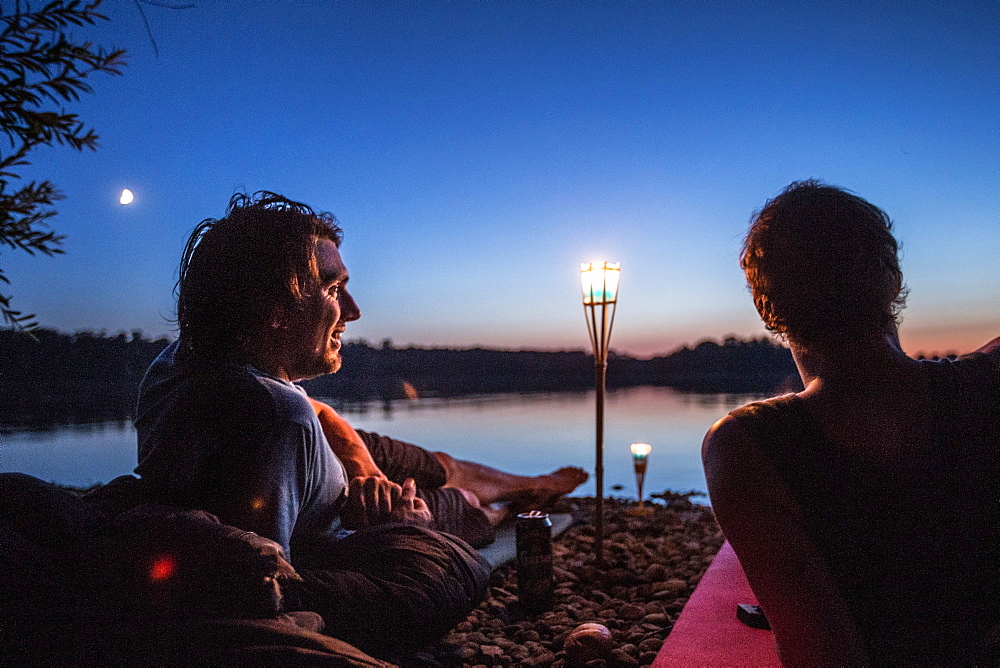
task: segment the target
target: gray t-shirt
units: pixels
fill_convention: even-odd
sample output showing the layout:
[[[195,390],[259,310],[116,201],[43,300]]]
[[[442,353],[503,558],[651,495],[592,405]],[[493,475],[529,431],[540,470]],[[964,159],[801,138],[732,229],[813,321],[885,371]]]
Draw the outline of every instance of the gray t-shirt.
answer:
[[[136,424],[138,435],[138,473],[149,487],[154,497],[170,504],[207,510],[226,523],[279,542],[290,559],[294,548],[307,551],[337,537],[339,526],[338,510],[344,498],[347,483],[345,470],[330,448],[304,391],[298,386],[266,374],[248,365],[194,363],[176,360],[177,342],[167,347],[148,369],[140,387]]]

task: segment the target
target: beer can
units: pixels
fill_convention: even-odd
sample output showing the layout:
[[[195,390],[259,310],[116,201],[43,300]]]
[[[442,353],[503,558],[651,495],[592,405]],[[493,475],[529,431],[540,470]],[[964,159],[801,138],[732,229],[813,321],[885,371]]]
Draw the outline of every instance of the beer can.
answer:
[[[548,514],[538,511],[533,511],[517,515],[515,527],[516,533],[516,562],[519,599],[523,610],[530,613],[551,610],[553,603],[554,582],[553,575],[551,524]]]

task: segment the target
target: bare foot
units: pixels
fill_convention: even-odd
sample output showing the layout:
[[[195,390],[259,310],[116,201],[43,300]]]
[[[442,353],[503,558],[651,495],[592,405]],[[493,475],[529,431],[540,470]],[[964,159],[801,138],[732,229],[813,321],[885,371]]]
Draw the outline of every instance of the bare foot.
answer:
[[[565,467],[548,474],[529,479],[532,484],[511,494],[509,499],[517,508],[518,512],[529,510],[540,510],[550,505],[559,498],[571,492],[588,479],[589,475],[586,471],[577,467]]]
[[[562,495],[570,493],[589,478],[589,474],[581,468],[575,467],[563,467],[550,474],[544,476],[540,476],[536,479],[540,482],[539,488],[548,490],[557,495]]]
[[[557,498],[574,490],[590,477],[585,471],[577,467],[563,467],[549,474],[538,476],[527,476],[508,473],[488,466],[463,460],[458,460],[443,452],[435,452],[434,454],[445,469],[447,480],[446,487],[455,487],[473,493],[483,507],[502,502],[515,502],[520,508],[537,509]]]

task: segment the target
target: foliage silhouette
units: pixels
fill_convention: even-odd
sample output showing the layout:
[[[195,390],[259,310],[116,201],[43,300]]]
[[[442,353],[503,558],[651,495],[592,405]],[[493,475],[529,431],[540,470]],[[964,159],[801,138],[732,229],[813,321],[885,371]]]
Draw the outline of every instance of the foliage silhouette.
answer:
[[[133,415],[139,382],[151,362],[168,343],[165,339],[151,341],[142,337],[141,332],[111,336],[89,332],[66,334],[38,327],[30,337],[26,332],[7,329],[0,330],[0,425],[29,427],[130,419]]]
[[[94,24],[107,18],[95,11],[101,0],[86,3],[76,0],[53,0],[37,11],[20,11],[0,17],[0,131],[8,139],[9,151],[0,151],[0,245],[29,253],[58,254],[63,237],[50,230],[47,221],[56,214],[53,204],[65,196],[48,180],[30,182],[17,189],[11,182],[20,179],[18,169],[29,165],[28,155],[39,146],[64,145],[76,150],[96,149],[98,136],[75,115],[60,106],[93,91],[85,79],[97,72],[120,74],[124,61],[124,50],[106,52],[87,41],[76,41],[66,33],[69,28]],[[16,328],[35,329],[34,314],[25,314],[11,307],[11,294],[0,293],[0,320]],[[0,283],[11,284],[0,267]]]
[[[337,398],[367,400],[515,392],[584,391],[595,387],[593,356],[582,351],[511,351],[484,349],[455,350],[451,349],[397,348],[385,343],[378,349],[364,341],[348,342],[344,348],[344,363],[341,372],[302,383],[312,394]],[[686,347],[668,355],[646,360],[610,353],[606,382],[609,388],[649,385],[669,386],[695,392],[765,393],[796,386],[798,376],[789,351],[766,338],[748,341],[729,338],[721,345],[707,340],[692,349]]]
[[[17,427],[129,419],[133,414],[139,383],[151,360],[169,343],[166,339],[150,341],[140,333],[108,335],[83,332],[68,334],[37,328],[34,340],[24,332],[0,329],[0,426]],[[342,371],[302,383],[311,394],[343,403],[500,393],[586,391],[594,387],[593,357],[581,351],[512,351],[488,349],[399,348],[386,341],[378,348],[360,340],[345,343]],[[708,340],[665,356],[644,360],[621,355],[610,355],[607,382],[610,388],[650,385],[669,386],[686,391],[720,393],[769,393],[794,389],[799,381],[789,351],[767,339],[744,341],[731,338],[720,344]]]

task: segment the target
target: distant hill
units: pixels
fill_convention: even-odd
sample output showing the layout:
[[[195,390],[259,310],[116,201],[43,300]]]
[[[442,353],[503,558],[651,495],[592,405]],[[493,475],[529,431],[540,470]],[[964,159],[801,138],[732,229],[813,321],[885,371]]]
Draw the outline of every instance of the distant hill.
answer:
[[[302,383],[311,394],[349,399],[396,399],[414,395],[423,397],[497,393],[584,390],[594,387],[594,357],[581,351],[560,352],[544,351],[507,351],[491,349],[396,348],[389,345],[376,348],[365,342],[348,342],[343,349],[344,365],[338,373]],[[791,376],[799,380],[789,350],[766,339],[745,341],[729,338],[721,344],[706,340],[693,348],[683,348],[669,355],[646,360],[619,355],[608,356],[607,387],[647,385],[669,386],[696,392],[768,393],[787,385]]]
[[[138,386],[147,367],[169,342],[165,339],[151,341],[142,337],[141,332],[122,333],[111,336],[89,332],[66,334],[44,329],[34,331],[35,339],[9,329],[0,331],[0,425],[49,425],[127,419],[133,415]]]
[[[0,426],[26,426],[128,419],[132,416],[139,383],[148,365],[168,343],[167,339],[148,340],[140,333],[108,335],[89,332],[66,334],[44,329],[36,331],[36,339],[8,330],[0,330]],[[378,348],[359,340],[343,345],[344,366],[339,373],[303,382],[310,393],[348,402],[423,397],[520,392],[585,391],[594,387],[593,356],[581,351],[508,351],[491,349],[397,348],[387,342]],[[798,379],[789,351],[767,339],[741,340],[729,338],[721,343],[706,341],[648,361],[615,354],[609,357],[607,383],[610,388],[643,385],[668,386],[695,392],[768,393],[797,387]]]

